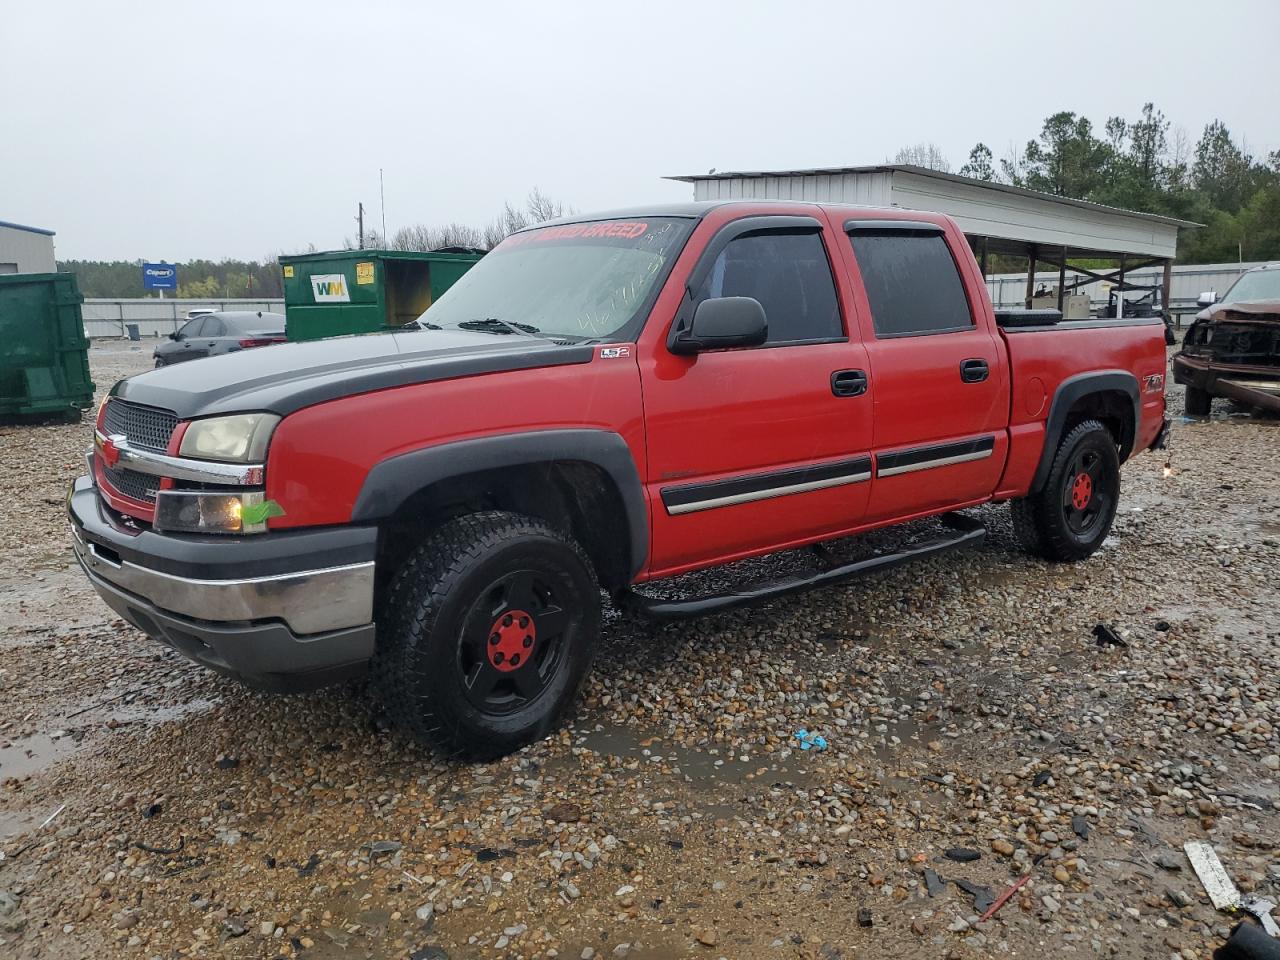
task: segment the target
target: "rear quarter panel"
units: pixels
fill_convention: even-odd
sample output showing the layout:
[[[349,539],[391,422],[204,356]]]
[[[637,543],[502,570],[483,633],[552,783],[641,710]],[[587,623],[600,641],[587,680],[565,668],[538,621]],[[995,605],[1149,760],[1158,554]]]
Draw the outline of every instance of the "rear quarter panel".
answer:
[[[1131,455],[1147,448],[1155,439],[1163,423],[1165,410],[1164,379],[1167,364],[1163,325],[1158,321],[1147,323],[1082,323],[1075,328],[1069,320],[1053,327],[1021,330],[1001,330],[1009,351],[1011,377],[1010,456],[996,497],[1002,499],[1024,496],[1028,492],[1045,443],[1046,422],[1055,393],[1066,379],[1091,372],[1122,371],[1130,373],[1137,379],[1140,401],[1140,418]]]

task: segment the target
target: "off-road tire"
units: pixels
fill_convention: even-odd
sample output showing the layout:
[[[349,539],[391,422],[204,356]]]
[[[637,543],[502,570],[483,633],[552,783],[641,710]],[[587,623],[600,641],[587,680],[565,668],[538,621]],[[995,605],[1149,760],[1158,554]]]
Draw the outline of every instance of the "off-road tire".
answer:
[[[1014,530],[1025,549],[1046,559],[1063,562],[1080,561],[1092,555],[1102,544],[1111,529],[1119,499],[1120,482],[1119,457],[1114,438],[1103,424],[1095,420],[1086,420],[1075,427],[1062,439],[1055,454],[1044,488],[1036,494],[1011,503]],[[1090,474],[1084,510],[1075,508],[1086,484],[1079,479],[1082,473]]]
[[[1207,390],[1188,385],[1185,389],[1184,408],[1185,414],[1190,417],[1204,417],[1210,415],[1213,397]]]
[[[552,731],[575,701],[595,655],[600,629],[600,595],[590,562],[578,543],[539,519],[496,511],[470,514],[448,521],[429,535],[396,572],[380,606],[378,641],[372,669],[374,688],[392,723],[453,758],[482,761],[506,755]],[[467,656],[475,670],[494,675],[491,652],[488,665],[476,656],[476,626],[492,614],[504,584],[527,574],[541,596],[551,597],[569,624],[560,631],[555,663],[547,663],[548,675],[540,693],[526,701],[509,679],[511,706],[504,711],[478,706],[468,684]],[[532,647],[523,668],[538,673],[539,664],[529,662],[543,647]]]
[[[1021,498],[1010,502],[1013,531],[1021,547],[1031,555],[1044,556],[1043,542],[1035,518],[1035,506],[1032,498]]]

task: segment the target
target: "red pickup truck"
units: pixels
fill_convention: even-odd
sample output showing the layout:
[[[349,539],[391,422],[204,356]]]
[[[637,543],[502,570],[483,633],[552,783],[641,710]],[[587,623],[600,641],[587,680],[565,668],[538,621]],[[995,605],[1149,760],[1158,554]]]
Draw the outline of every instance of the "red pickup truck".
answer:
[[[422,316],[413,331],[271,347],[145,373],[117,384],[99,410],[89,475],[75,482],[68,502],[76,554],[98,593],[130,623],[200,663],[266,689],[301,689],[369,670],[390,714],[416,735],[467,757],[496,757],[548,732],[574,700],[599,641],[602,592],[630,610],[656,617],[684,617],[843,579],[981,539],[982,527],[954,510],[1009,500],[1019,535],[1034,552],[1061,562],[1089,557],[1107,535],[1118,503],[1121,462],[1165,438],[1164,331],[1159,319],[1065,322],[1045,312],[995,313],[965,237],[947,216],[794,202],[678,205],[556,222],[511,235]],[[932,515],[945,515],[951,533],[901,552],[715,596],[660,600],[643,592],[645,582]]]

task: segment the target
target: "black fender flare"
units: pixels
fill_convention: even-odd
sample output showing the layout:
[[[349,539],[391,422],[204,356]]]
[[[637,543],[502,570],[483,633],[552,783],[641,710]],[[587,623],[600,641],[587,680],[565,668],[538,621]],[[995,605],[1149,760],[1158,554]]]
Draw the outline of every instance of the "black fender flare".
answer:
[[[1120,459],[1123,463],[1132,452],[1141,421],[1140,392],[1136,376],[1129,371],[1111,370],[1079,374],[1068,378],[1060,384],[1054,394],[1047,420],[1041,456],[1029,492],[1034,495],[1043,489],[1064,431],[1068,415],[1078,401],[1092,394],[1120,392],[1128,396],[1132,404],[1133,422],[1132,435],[1119,438]]]
[[[352,523],[370,523],[392,515],[416,492],[441,481],[491,469],[565,461],[591,464],[603,470],[615,483],[624,509],[630,537],[630,570],[633,577],[639,573],[647,559],[649,546],[649,522],[640,475],[627,443],[619,434],[599,429],[557,429],[499,435],[444,443],[394,456],[377,463],[367,474],[353,509]]]

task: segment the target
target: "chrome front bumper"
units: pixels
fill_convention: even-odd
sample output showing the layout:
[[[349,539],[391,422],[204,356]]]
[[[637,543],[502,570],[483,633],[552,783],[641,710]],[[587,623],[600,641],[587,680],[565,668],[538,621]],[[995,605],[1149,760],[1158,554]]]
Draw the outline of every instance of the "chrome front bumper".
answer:
[[[366,525],[276,532],[249,537],[172,535],[128,524],[104,508],[91,482],[84,476],[75,482],[67,501],[74,555],[96,591],[120,616],[160,642],[213,669],[269,689],[300,690],[341,679],[363,669],[375,650],[374,600],[377,529]]]
[[[98,546],[86,540],[74,522],[70,528],[76,557],[88,572],[169,612],[204,621],[217,622],[279,619],[297,634],[311,634],[367,624],[373,620],[374,566],[373,561],[284,574],[240,579],[205,579],[177,576],[124,560],[109,558]]]

